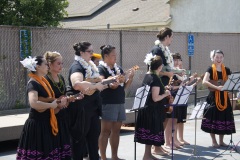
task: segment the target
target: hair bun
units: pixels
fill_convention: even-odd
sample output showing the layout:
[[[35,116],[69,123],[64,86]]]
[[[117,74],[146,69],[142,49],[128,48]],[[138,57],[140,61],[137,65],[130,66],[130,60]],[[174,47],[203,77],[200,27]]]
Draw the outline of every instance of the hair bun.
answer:
[[[74,50],[77,51],[79,50],[79,45],[80,44],[76,43],[73,45]]]
[[[107,45],[103,45],[99,48],[102,50],[103,50],[103,48]]]

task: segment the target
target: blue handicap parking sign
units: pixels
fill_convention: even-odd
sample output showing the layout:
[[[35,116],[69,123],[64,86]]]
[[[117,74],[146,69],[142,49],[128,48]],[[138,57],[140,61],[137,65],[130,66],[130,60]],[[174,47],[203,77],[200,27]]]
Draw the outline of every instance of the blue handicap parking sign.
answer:
[[[188,54],[189,56],[193,56],[194,54],[194,35],[192,34],[188,34]]]

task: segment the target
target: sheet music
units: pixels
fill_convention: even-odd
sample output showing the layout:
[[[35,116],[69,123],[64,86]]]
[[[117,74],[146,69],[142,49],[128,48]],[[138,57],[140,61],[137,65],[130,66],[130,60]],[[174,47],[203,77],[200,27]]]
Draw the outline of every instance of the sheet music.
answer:
[[[193,86],[181,86],[178,90],[178,91],[174,99],[173,105],[174,104],[186,104],[188,100],[190,94],[193,88]]]
[[[231,74],[228,78],[228,79],[225,83],[222,89],[220,90],[223,91],[227,90],[231,90],[235,91],[238,90],[238,89],[240,85],[240,80],[239,82],[240,78],[240,73],[235,73]]]
[[[197,103],[197,104],[194,108],[189,118],[191,121],[191,119],[195,119],[195,117],[198,118],[200,118],[203,114],[204,109],[207,104],[207,102],[202,102],[204,103]]]
[[[150,87],[151,86],[146,85],[144,86],[143,86],[137,89],[135,96],[134,102],[132,110],[137,109],[144,107],[146,102]]]

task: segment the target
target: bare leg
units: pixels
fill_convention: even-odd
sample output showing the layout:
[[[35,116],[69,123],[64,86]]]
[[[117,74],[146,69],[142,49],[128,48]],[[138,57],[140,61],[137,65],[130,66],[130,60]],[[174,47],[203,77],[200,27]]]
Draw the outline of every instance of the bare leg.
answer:
[[[224,135],[219,135],[219,145],[222,146],[226,146],[228,145],[223,142]]]
[[[151,145],[145,145],[145,152],[143,158],[143,160],[158,160],[158,158],[154,157],[151,153]]]
[[[101,157],[102,160],[106,160],[107,159],[106,154],[106,150],[108,142],[109,134],[110,136],[112,126],[112,122],[107,121],[103,120],[101,120],[101,132],[99,138],[99,146]]]
[[[219,146],[216,140],[216,138],[215,134],[211,133],[210,134],[212,141],[212,146],[216,148],[220,147]]]
[[[175,119],[174,117],[173,122],[174,131],[173,138],[174,146],[177,148],[181,148],[180,143],[177,138],[177,128],[178,126],[176,117]]]
[[[166,118],[166,123],[165,127],[166,125],[165,130],[165,146],[169,146],[170,148],[171,143],[170,145],[171,132],[172,126],[172,122],[171,118]]]
[[[152,146],[153,152],[154,154],[165,155],[169,154],[169,152],[160,146]],[[168,119],[167,117],[163,123],[164,131],[165,131],[168,120]],[[165,135],[164,139],[165,137],[165,143],[166,141],[166,133]]]
[[[118,135],[120,135],[120,131],[122,123],[123,122],[113,122],[113,124],[110,137],[110,141],[112,153],[112,160],[117,160],[119,159],[117,154],[118,152],[119,140],[120,136]]]
[[[172,123],[174,123],[178,122],[175,120],[177,119],[173,119],[172,121],[172,118],[168,118],[168,120],[165,130],[165,146],[168,148],[172,148],[171,142],[172,140],[172,135],[171,137],[172,133]],[[175,145],[174,144],[173,149],[176,149]],[[175,124],[174,124],[174,131],[176,126]]]
[[[184,134],[183,135],[184,129],[184,123],[178,123],[178,132],[179,140],[181,144],[189,145],[191,143],[188,143],[188,142],[184,140],[183,136]]]
[[[167,155],[170,153],[168,151],[164,149],[160,146],[154,146],[153,149],[152,153],[158,155],[165,156],[163,155]]]

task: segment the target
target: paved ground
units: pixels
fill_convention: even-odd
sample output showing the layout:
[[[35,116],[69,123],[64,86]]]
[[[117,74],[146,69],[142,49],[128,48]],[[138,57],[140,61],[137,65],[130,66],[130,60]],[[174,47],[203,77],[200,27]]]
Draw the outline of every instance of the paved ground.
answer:
[[[195,120],[188,121],[185,125],[185,139],[189,141],[191,145],[184,146],[184,148],[173,152],[173,159],[177,160],[198,159],[206,160],[210,159],[223,160],[232,160],[230,159],[240,160],[240,142],[239,144],[240,138],[240,111],[234,111],[234,113],[236,128],[237,133],[232,135],[233,144],[237,147],[232,147],[238,151],[238,152],[229,148],[222,148],[216,149],[211,146],[211,140],[209,134],[205,133],[206,132],[201,131],[200,127],[201,123],[201,119],[196,121],[197,126],[196,131],[196,154],[192,156],[195,146],[194,144],[195,140]],[[126,128],[121,131],[120,143],[119,148],[119,157],[128,160],[134,160],[134,144],[133,139],[134,135],[134,131],[131,130],[131,128]],[[17,143],[17,140],[13,141],[0,142],[0,160],[15,160],[15,155]],[[136,146],[136,159],[141,160],[143,156],[144,152],[144,145],[137,143]],[[227,134],[224,138],[225,143],[229,144],[231,136]],[[171,159],[171,156],[167,156],[163,157],[161,156],[157,156],[158,158],[163,159]],[[110,147],[108,146],[107,152],[107,156],[110,157]]]

